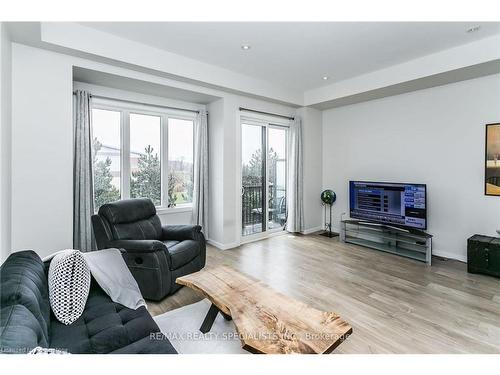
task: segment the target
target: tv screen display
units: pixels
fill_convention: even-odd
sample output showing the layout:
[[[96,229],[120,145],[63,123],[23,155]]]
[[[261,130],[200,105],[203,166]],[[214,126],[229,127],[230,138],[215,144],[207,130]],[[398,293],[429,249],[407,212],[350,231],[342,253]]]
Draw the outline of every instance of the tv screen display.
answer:
[[[350,181],[350,217],[384,224],[423,230],[427,229],[426,192],[426,184],[391,183],[356,181]]]

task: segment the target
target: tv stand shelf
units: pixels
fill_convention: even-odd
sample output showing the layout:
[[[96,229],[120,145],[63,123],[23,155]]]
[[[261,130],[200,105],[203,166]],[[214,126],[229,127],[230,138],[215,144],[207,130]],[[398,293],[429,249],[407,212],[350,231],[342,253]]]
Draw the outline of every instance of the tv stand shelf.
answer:
[[[408,230],[381,224],[357,220],[343,220],[341,223],[341,229],[340,238],[342,242],[351,243],[402,256],[421,261],[431,265],[432,251],[432,235],[418,230]]]

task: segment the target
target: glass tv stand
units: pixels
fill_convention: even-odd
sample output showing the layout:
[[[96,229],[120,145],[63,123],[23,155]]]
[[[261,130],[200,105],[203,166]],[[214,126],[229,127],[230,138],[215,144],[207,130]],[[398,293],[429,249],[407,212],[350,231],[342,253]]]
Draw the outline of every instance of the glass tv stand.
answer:
[[[386,252],[421,261],[431,265],[432,257],[432,235],[419,230],[409,230],[383,224],[373,223],[366,221],[349,219],[341,221],[341,228],[340,239],[342,242],[355,244]]]

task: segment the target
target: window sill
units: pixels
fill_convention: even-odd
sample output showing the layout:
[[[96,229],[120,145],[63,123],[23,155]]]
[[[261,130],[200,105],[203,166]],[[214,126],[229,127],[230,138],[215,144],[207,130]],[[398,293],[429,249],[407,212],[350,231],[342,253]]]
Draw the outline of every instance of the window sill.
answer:
[[[186,205],[182,205],[174,207],[168,208],[170,207],[158,207],[156,208],[157,214],[161,215],[164,214],[170,214],[177,213],[190,212],[192,211],[192,207],[191,203]]]

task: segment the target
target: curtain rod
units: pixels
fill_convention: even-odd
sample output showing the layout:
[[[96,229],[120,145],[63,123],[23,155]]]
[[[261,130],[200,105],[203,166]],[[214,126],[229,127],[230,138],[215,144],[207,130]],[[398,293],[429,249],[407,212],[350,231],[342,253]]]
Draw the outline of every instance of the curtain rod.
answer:
[[[177,110],[195,113],[200,113],[200,111],[198,110],[194,110],[176,107],[167,106],[148,103],[121,99],[114,98],[110,97],[95,95],[90,94],[90,97],[100,99],[119,101],[122,102],[147,106],[153,106],[155,107],[168,109]],[[72,95],[76,95],[75,91]]]
[[[284,118],[290,120],[294,120],[294,117],[292,117],[284,115],[276,114],[268,112],[260,111],[246,108],[242,107],[239,107],[239,110],[242,111],[246,111],[256,113],[273,116],[276,117]]]

